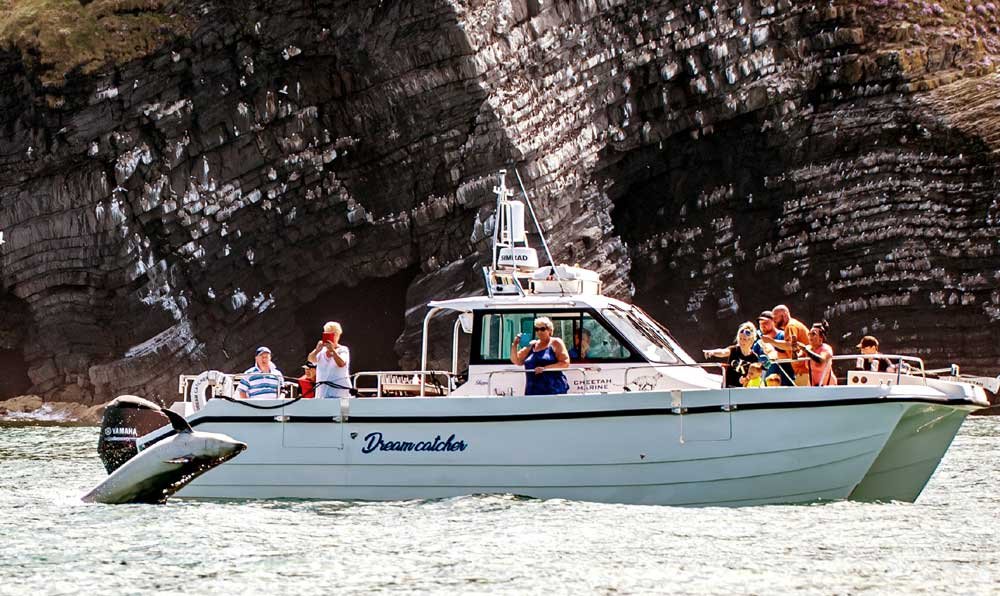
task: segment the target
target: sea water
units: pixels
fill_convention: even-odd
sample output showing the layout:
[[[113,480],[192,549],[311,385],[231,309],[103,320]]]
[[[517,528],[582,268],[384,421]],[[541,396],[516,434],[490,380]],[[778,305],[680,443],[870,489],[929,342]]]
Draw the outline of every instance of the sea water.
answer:
[[[0,426],[0,594],[203,594],[207,595],[385,593],[627,594],[632,593],[709,594],[910,594],[998,594],[1000,583],[1000,418],[969,418],[917,503],[845,503],[737,508],[685,508],[597,504],[559,500],[533,500],[504,495],[473,496],[440,500],[375,503],[300,501],[193,501],[176,499],[163,506],[83,504],[78,497],[106,476],[96,454],[97,428]]]

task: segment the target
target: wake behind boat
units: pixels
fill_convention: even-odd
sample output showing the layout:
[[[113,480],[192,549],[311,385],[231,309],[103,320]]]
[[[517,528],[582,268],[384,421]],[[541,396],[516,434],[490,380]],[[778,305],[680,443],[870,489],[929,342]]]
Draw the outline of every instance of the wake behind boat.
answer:
[[[969,412],[989,405],[983,389],[958,377],[931,378],[920,359],[896,356],[900,373],[848,370],[845,385],[819,387],[725,388],[719,365],[694,361],[661,325],[636,306],[602,295],[600,278],[592,271],[564,265],[539,266],[537,253],[527,245],[526,214],[538,225],[525,192],[523,202],[514,199],[502,171],[498,181],[493,263],[483,271],[488,295],[431,302],[424,323],[421,370],[362,372],[351,377],[355,396],[327,399],[292,399],[235,399],[238,376],[213,371],[181,378],[182,401],[173,405],[195,429],[223,433],[249,445],[247,452],[192,481],[177,495],[198,498],[291,498],[381,500],[438,498],[480,493],[500,493],[606,502],[675,505],[747,505],[840,499],[913,501],[918,497]],[[569,389],[559,395],[525,395],[526,371],[511,364],[511,351],[523,348],[538,318],[551,320],[553,334],[571,344],[574,333],[590,337],[590,351],[562,371]],[[435,316],[454,319],[451,371],[428,371],[429,323]],[[129,424],[126,411],[116,431],[140,453],[177,432],[171,427]],[[459,363],[468,360],[468,371],[460,375]]]

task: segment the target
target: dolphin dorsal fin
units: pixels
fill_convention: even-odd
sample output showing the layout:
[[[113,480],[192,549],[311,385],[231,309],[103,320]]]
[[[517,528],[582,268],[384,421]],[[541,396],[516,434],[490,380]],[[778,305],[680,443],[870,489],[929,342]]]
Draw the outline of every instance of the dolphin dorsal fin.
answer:
[[[183,416],[177,413],[165,408],[160,411],[167,416],[174,430],[178,433],[192,433],[193,429]]]

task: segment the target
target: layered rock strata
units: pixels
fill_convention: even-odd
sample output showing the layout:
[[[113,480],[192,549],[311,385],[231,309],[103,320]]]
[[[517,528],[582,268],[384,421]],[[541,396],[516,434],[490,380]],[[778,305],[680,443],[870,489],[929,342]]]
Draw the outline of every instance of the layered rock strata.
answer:
[[[31,391],[57,399],[101,401],[125,391],[171,400],[178,372],[249,367],[253,346],[266,342],[289,374],[314,343],[322,320],[340,319],[350,335],[396,338],[396,351],[368,361],[385,369],[417,361],[419,322],[427,299],[482,292],[475,270],[486,260],[496,170],[517,164],[557,259],[600,270],[610,292],[642,303],[694,348],[722,343],[738,322],[777,302],[789,302],[801,319],[831,318],[837,347],[846,350],[865,332],[880,334],[888,349],[989,370],[1000,360],[997,212],[996,11],[972,3],[836,2],[823,7],[786,1],[721,2],[303,2],[284,0],[266,3],[89,3],[82,7],[124,17],[146,9],[157,23],[155,50],[68,64],[65,51],[50,60],[52,40],[10,35],[0,63],[7,89],[0,100],[0,230],[4,231],[0,299],[15,316],[0,316],[0,345],[22,361]],[[116,33],[151,43],[147,29],[124,25]]]

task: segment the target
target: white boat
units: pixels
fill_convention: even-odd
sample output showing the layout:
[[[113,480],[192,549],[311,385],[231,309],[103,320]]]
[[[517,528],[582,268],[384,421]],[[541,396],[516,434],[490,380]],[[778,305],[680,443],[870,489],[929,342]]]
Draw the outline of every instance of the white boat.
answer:
[[[224,433],[250,446],[245,453],[196,479],[177,494],[194,498],[287,498],[357,500],[433,499],[485,492],[615,503],[734,506],[844,499],[913,501],[921,492],[969,412],[989,405],[982,387],[953,376],[949,381],[926,374],[919,358],[891,357],[910,362],[908,374],[849,370],[844,386],[725,389],[718,365],[696,363],[662,327],[637,307],[601,294],[600,281],[594,272],[566,266],[538,266],[536,253],[526,246],[525,208],[534,220],[526,194],[523,203],[513,198],[500,173],[493,267],[484,269],[488,295],[431,302],[424,323],[422,370],[360,373],[353,378],[361,398],[242,400],[232,398],[236,376],[213,372],[181,379],[184,400],[174,406],[196,430]],[[524,371],[507,360],[513,336],[530,331],[536,316],[548,316],[569,346],[575,329],[586,329],[591,334],[591,353],[564,371],[571,389],[566,395],[524,396]],[[428,371],[428,325],[433,317],[454,318],[451,371]],[[169,425],[137,437],[139,451],[174,432]],[[459,374],[460,345],[471,344],[467,372]]]

